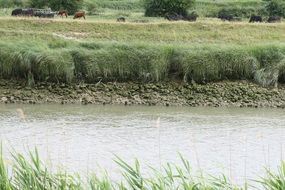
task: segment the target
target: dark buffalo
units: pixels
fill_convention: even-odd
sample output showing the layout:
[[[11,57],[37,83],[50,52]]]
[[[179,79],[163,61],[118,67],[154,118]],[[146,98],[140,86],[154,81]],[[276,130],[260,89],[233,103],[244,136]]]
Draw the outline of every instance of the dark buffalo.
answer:
[[[193,22],[197,20],[198,15],[186,15],[188,16],[184,16],[183,20]]]
[[[242,18],[240,17],[233,17],[232,21],[242,21]]]
[[[59,14],[62,18],[64,15],[67,19],[68,15],[68,11],[64,10],[60,10],[59,12],[58,10],[57,16],[59,16]]]
[[[43,16],[45,16],[45,18],[54,18],[55,14],[54,12],[49,12],[51,13],[47,13]]]
[[[181,15],[177,14],[172,14],[170,15],[166,15],[165,18],[170,21],[177,21],[182,20],[185,18]]]
[[[54,18],[55,14],[56,13],[50,12],[36,12],[34,16],[37,16],[41,18]]]
[[[234,19],[235,18],[231,15],[219,15],[221,16],[217,17],[223,21],[233,21]]]
[[[26,8],[28,9],[22,9],[22,15],[25,16],[34,16],[34,9],[30,8]]]
[[[35,17],[42,17],[43,13],[44,12],[39,11],[35,11],[34,14]]]
[[[83,11],[78,11],[80,12],[76,12],[73,18],[74,19],[83,17],[85,20],[85,12]]]
[[[18,16],[22,15],[22,9],[18,8],[19,9],[15,9],[13,10],[11,15],[14,16]]]
[[[262,22],[262,17],[260,16],[252,15],[250,18],[249,22],[251,23],[256,22]]]
[[[267,21],[269,23],[274,23],[281,22],[281,17],[279,16],[270,16]]]
[[[126,22],[126,19],[123,17],[118,17],[117,20],[117,22]]]

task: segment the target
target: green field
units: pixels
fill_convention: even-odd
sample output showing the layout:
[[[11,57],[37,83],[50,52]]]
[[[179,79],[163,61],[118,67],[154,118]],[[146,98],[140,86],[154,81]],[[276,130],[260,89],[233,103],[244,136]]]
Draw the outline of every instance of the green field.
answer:
[[[90,82],[95,82],[99,80],[112,81],[116,80],[121,81],[135,80],[142,81],[153,81],[168,80],[174,77],[179,80],[194,80],[198,82],[203,82],[230,79],[258,79],[263,84],[278,80],[283,82],[284,75],[283,70],[285,46],[284,41],[284,35],[285,24],[250,24],[246,22],[234,23],[229,23],[211,19],[202,19],[195,23],[179,22],[175,23],[162,20],[152,20],[148,23],[136,23],[132,22],[122,23],[117,23],[109,19],[98,20],[90,17],[86,20],[73,21],[72,19],[57,19],[53,20],[28,18],[15,18],[5,17],[0,19],[1,44],[0,53],[2,57],[1,62],[1,77],[6,78],[16,77],[27,78],[33,75],[36,80],[45,80],[70,82],[81,79]],[[267,75],[273,76],[269,79]]]
[[[96,15],[87,15],[87,20],[73,20],[72,17],[49,19],[14,17],[9,16],[12,9],[1,9],[0,26],[0,78],[19,78],[28,80],[30,85],[37,81],[68,82],[84,81],[92,83],[100,81],[125,81],[154,82],[174,80],[201,83],[224,80],[247,80],[254,81],[265,86],[285,82],[285,23],[270,24],[266,23],[256,23],[250,24],[246,18],[239,22],[224,22],[215,18],[199,17],[197,22],[170,22],[162,18],[144,17],[141,1],[123,1],[97,1]],[[261,4],[261,1],[218,1],[202,0],[197,2],[196,10],[207,11],[214,7],[228,6],[232,5],[244,7]],[[126,16],[127,23],[116,23],[117,16]],[[91,0],[84,3],[95,3]],[[114,6],[119,5],[123,7]]]

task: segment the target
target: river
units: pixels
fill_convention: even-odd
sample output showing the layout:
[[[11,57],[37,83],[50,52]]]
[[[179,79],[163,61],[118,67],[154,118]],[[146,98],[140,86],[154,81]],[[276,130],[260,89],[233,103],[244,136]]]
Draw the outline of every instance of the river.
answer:
[[[115,154],[131,164],[137,157],[145,169],[149,166],[157,168],[167,162],[180,164],[179,153],[191,163],[194,172],[203,171],[204,174],[224,174],[237,183],[241,183],[247,180],[256,179],[264,173],[264,167],[275,169],[284,157],[285,138],[285,110],[277,109],[221,108],[158,107],[136,106],[107,106],[55,105],[1,105],[0,106],[0,137],[5,158],[9,160],[11,157],[9,152],[14,151],[26,154],[28,150],[37,147],[41,157],[49,167],[57,169],[65,169],[71,172],[77,172],[86,174],[92,172],[100,172],[106,169],[112,177],[119,173],[119,168],[114,162]]]

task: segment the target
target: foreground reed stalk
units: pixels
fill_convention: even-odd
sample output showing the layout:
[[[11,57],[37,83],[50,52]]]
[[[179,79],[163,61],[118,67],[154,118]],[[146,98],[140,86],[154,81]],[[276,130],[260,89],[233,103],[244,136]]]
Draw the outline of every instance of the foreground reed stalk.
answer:
[[[169,163],[164,166],[163,165],[161,170],[150,169],[154,173],[148,177],[142,175],[139,161],[136,159],[133,167],[117,156],[115,161],[121,169],[124,179],[119,182],[114,181],[109,178],[107,174],[98,176],[94,174],[85,179],[81,178],[79,174],[69,174],[65,172],[51,172],[43,163],[40,159],[37,150],[30,152],[28,158],[25,157],[21,154],[12,154],[13,162],[8,164],[5,161],[2,155],[2,150],[0,156],[0,189],[3,190],[79,190],[132,190],[214,190],[241,190],[254,189],[277,190],[285,190],[285,164],[283,161],[277,173],[274,173],[267,169],[267,176],[253,182],[255,183],[255,187],[247,184],[242,187],[232,185],[228,179],[223,175],[220,177],[212,177],[207,179],[193,175],[189,162],[180,155],[182,166],[175,165]]]

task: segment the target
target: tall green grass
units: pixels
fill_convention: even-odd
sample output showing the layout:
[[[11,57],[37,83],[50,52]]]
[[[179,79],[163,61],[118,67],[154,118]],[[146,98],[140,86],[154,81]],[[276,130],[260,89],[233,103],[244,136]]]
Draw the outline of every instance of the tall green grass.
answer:
[[[262,178],[262,179],[258,181],[258,182],[262,184],[265,190],[284,190],[285,188],[285,165],[284,161],[282,161],[280,167],[279,165],[278,170],[277,172],[273,172],[268,169],[266,170],[267,176]]]
[[[150,167],[148,170],[151,171],[146,175],[141,172],[142,168],[138,160],[136,160],[133,166],[116,156],[115,161],[121,170],[122,180],[120,181],[115,181],[110,178],[107,173],[99,174],[93,174],[86,177],[82,177],[78,174],[70,174],[66,172],[51,171],[40,158],[36,149],[34,152],[29,152],[28,157],[18,153],[11,154],[13,159],[8,165],[3,158],[3,154],[0,155],[0,189],[3,190],[73,190],[247,190],[248,186],[240,187],[232,184],[224,175],[217,177],[202,177],[206,175],[195,175],[192,170],[189,162],[181,156],[181,164],[174,164],[168,163],[159,170]],[[273,190],[284,190],[285,186],[285,164],[282,162],[277,172],[271,172],[270,170],[266,170],[266,176],[259,179],[259,180],[251,180],[251,187],[259,187],[256,189]]]
[[[70,43],[50,46],[50,44],[34,43],[25,42],[24,45],[9,43],[0,43],[0,77],[6,79],[14,78],[27,80],[30,85],[36,82],[42,81],[71,83],[81,81],[89,83],[95,83],[99,81],[125,81],[154,82],[174,80],[202,83],[225,80],[247,80],[256,82],[264,86],[276,85],[277,82],[284,83],[285,73],[285,45],[266,45],[244,46],[231,45],[221,46],[183,46],[139,44],[109,43],[105,42],[95,43],[80,42],[76,43]]]

